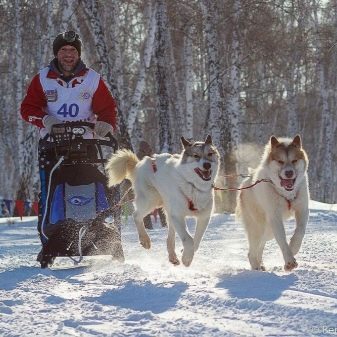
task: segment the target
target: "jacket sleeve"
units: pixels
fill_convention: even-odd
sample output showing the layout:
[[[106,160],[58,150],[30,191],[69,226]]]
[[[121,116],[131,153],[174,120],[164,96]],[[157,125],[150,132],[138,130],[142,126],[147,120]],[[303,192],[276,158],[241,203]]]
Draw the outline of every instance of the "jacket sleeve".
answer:
[[[97,120],[106,122],[110,124],[116,130],[116,116],[117,112],[116,103],[112,95],[101,77],[96,91],[93,96],[92,105],[93,111],[97,116]]]
[[[40,82],[38,73],[32,80],[29,86],[25,97],[21,105],[21,115],[24,120],[28,122],[41,128],[43,127],[42,118],[46,115],[45,108],[47,104],[45,96]]]

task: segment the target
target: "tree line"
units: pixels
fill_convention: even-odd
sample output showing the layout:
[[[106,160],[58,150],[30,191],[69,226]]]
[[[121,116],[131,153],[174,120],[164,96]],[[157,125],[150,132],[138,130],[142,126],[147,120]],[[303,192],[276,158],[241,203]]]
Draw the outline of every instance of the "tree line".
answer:
[[[38,133],[36,129],[21,120],[19,112],[21,102],[31,77],[52,59],[52,41],[58,33],[71,29],[78,31],[83,41],[82,56],[85,63],[102,74],[118,104],[118,129],[116,134],[121,145],[137,151],[140,140],[146,140],[156,152],[180,152],[180,136],[202,140],[209,133],[221,152],[222,162],[219,184],[235,185],[240,181],[232,177],[244,173],[258,162],[264,145],[271,135],[293,137],[297,132],[301,135],[310,160],[309,174],[312,199],[333,203],[337,201],[337,177],[335,166],[337,152],[334,142],[336,138],[337,70],[337,1],[301,0],[123,0],[108,1],[88,0],[33,1],[29,0],[0,0],[1,55],[0,60],[0,135],[0,160],[3,168],[0,172],[0,195],[10,198],[35,199],[38,188],[37,151]],[[235,196],[231,195],[226,202],[233,204]]]

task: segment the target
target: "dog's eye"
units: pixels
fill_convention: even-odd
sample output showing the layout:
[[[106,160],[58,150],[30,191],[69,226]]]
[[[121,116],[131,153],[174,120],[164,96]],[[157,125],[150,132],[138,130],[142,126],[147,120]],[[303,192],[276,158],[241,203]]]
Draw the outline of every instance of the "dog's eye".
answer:
[[[293,160],[292,163],[293,164],[297,163],[297,160]]]
[[[196,159],[200,159],[200,156],[195,154],[194,157]]]
[[[210,152],[210,154],[209,152],[207,156],[210,157],[214,154]]]
[[[278,160],[278,163],[281,165],[285,164],[284,163],[284,161],[280,160]]]

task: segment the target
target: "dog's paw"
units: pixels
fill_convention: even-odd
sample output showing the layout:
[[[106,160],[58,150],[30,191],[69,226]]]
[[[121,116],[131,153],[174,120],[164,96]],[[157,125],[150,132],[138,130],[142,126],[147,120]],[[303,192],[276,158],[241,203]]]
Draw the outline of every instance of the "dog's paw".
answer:
[[[183,256],[182,259],[182,263],[187,267],[189,267],[191,265],[193,258],[192,256],[192,258],[188,257],[184,256],[186,257]]]
[[[169,261],[174,265],[176,266],[181,264],[180,263],[179,259],[175,256],[173,257],[169,257]]]
[[[194,251],[188,251],[185,249],[184,249],[182,257],[182,263],[187,267],[191,265],[193,259],[194,253]]]
[[[290,271],[296,268],[298,265],[295,258],[294,257],[293,261],[289,261],[284,267],[285,271]]]
[[[140,236],[139,239],[141,245],[146,249],[150,249],[151,247],[151,241],[149,236]]]

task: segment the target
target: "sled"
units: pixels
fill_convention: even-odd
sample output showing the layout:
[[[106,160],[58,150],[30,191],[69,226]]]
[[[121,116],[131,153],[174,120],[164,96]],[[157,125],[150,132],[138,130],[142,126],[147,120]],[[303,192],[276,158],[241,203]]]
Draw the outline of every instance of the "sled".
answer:
[[[101,255],[110,255],[114,258],[120,260],[124,259],[121,241],[120,220],[120,210],[112,205],[119,199],[118,189],[112,190],[108,188],[104,166],[107,161],[107,156],[117,150],[118,144],[115,138],[110,134],[105,139],[86,139],[85,135],[92,133],[94,124],[86,122],[68,122],[53,126],[51,133],[39,141],[39,169],[41,184],[41,192],[39,198],[38,230],[42,244],[42,248],[37,259],[43,268],[51,266],[56,257],[67,256],[79,264],[84,256]]]

